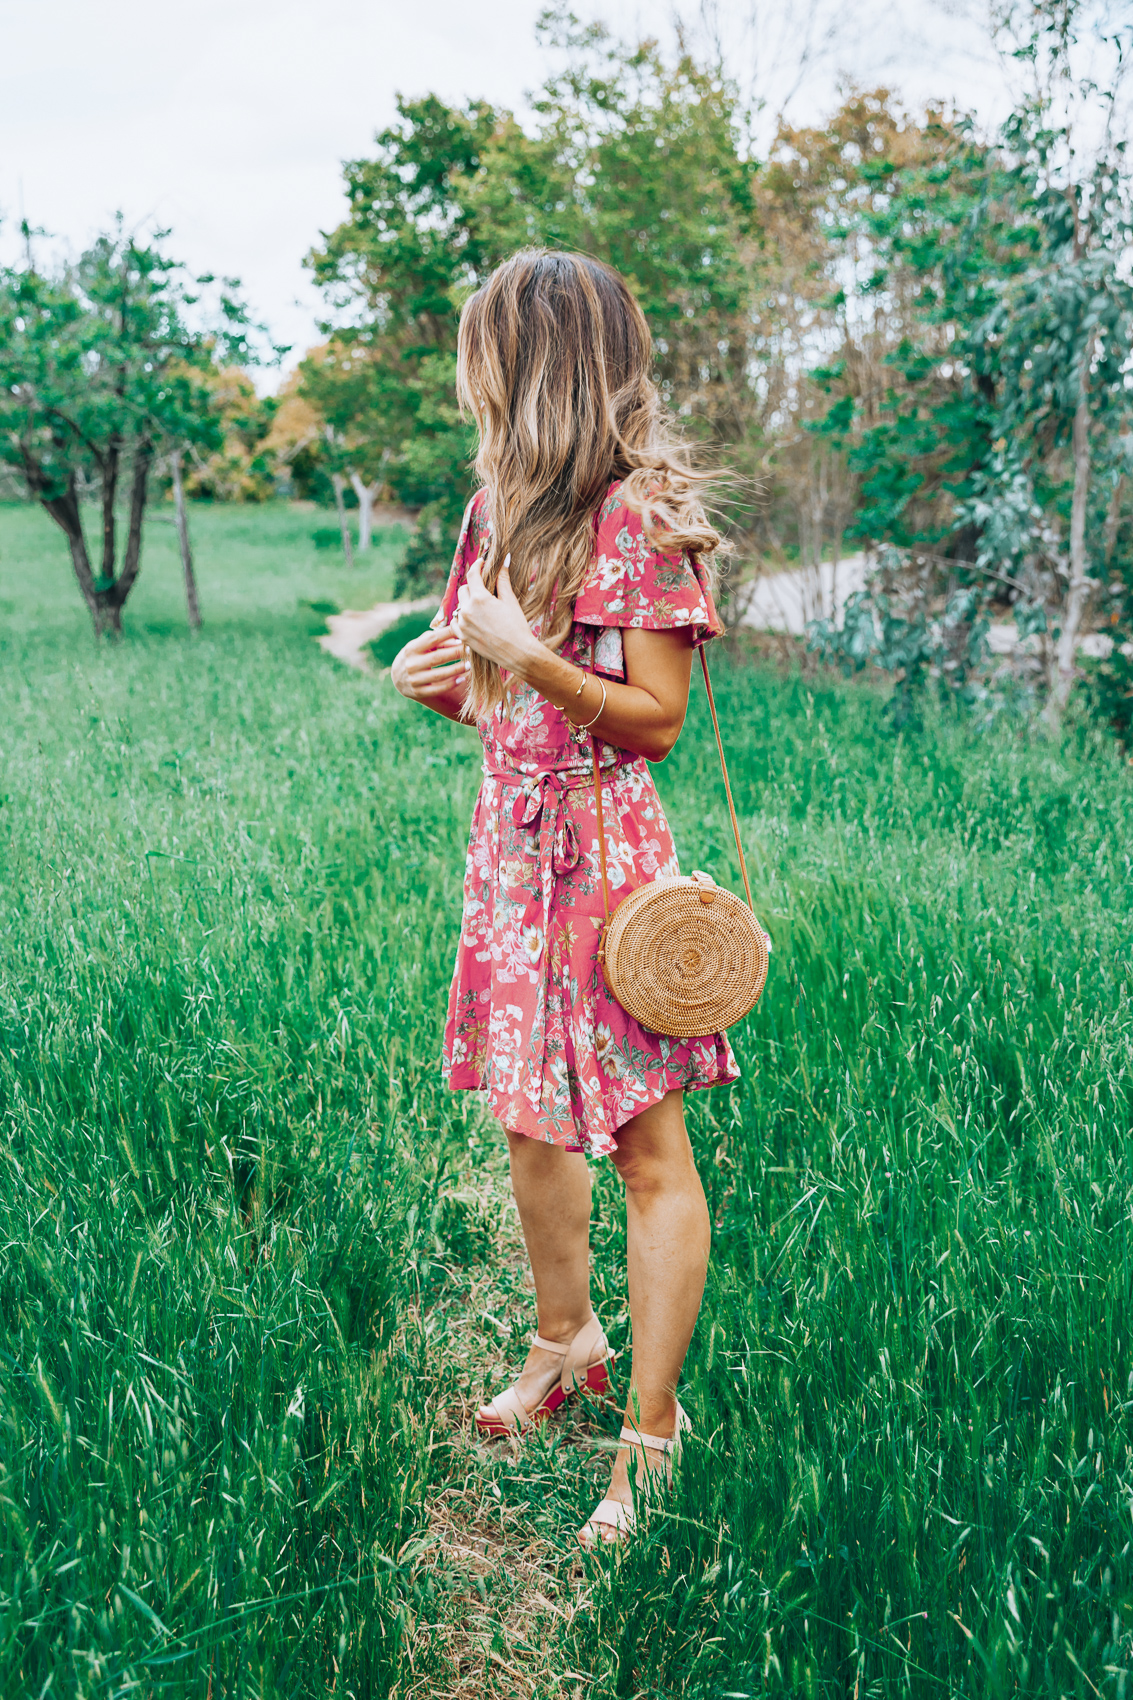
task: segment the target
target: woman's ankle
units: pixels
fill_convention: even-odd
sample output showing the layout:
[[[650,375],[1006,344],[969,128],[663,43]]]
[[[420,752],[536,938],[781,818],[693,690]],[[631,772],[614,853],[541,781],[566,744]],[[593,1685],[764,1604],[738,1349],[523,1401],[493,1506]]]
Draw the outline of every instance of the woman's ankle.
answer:
[[[585,1314],[580,1317],[566,1317],[558,1316],[545,1323],[539,1318],[537,1332],[541,1338],[565,1348],[590,1321],[595,1313],[588,1304]]]
[[[678,1403],[675,1395],[661,1395],[644,1398],[630,1396],[624,1417],[624,1426],[636,1434],[651,1435],[661,1439],[672,1439],[676,1434],[678,1418]]]

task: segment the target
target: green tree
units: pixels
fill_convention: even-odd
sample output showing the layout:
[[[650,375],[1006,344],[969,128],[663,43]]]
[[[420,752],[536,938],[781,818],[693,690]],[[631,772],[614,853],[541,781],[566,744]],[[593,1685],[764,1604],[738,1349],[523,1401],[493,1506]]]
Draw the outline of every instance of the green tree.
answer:
[[[873,224],[887,207],[896,176],[937,169],[956,139],[953,126],[934,114],[920,121],[903,112],[888,89],[852,90],[824,126],[780,127],[756,184],[761,265],[754,305],[755,361],[763,403],[764,499],[755,529],[761,552],[780,566],[795,558],[806,568],[840,556],[846,538],[855,542],[864,475],[849,453],[901,391],[903,379],[891,363],[896,350],[921,328],[905,275],[876,286],[877,260]]]
[[[1125,265],[1133,230],[1133,198],[1124,148],[1111,124],[1132,32],[1108,38],[1115,73],[1103,91],[1076,67],[1076,50],[1093,21],[1084,5],[1045,2],[1005,11],[999,25],[1016,58],[1032,71],[1031,85],[991,150],[962,135],[928,168],[892,173],[884,202],[863,214],[875,255],[869,290],[911,289],[917,327],[886,357],[893,376],[876,419],[865,422],[858,401],[835,400],[820,428],[847,441],[863,490],[854,528],[863,539],[890,542],[905,551],[906,581],[980,622],[993,602],[1012,604],[1021,631],[1040,633],[1049,720],[1059,721],[1075,679],[1077,644],[1107,575],[1118,570],[1125,545],[1130,412],[1127,372],[1133,341],[1133,293]],[[886,651],[865,598],[851,613],[852,638],[822,627],[817,641],[859,664]],[[1119,574],[1111,602],[1119,637],[1128,635],[1128,589]],[[1080,141],[1084,120],[1102,115],[1100,140],[1087,150]],[[882,621],[895,617],[888,595]]]
[[[534,105],[534,124],[526,131],[511,114],[479,102],[452,109],[434,97],[399,104],[399,122],[378,136],[375,156],[346,166],[349,215],[308,261],[336,316],[332,338],[351,354],[310,374],[304,389],[328,419],[341,418],[341,453],[366,451],[398,498],[423,510],[407,570],[419,579],[438,575],[450,550],[450,533],[467,499],[474,432],[456,414],[453,386],[456,334],[461,303],[496,264],[523,245],[578,249],[618,266],[635,287],[656,337],[659,377],[669,401],[697,436],[737,446],[749,436],[757,410],[750,382],[754,166],[743,158],[733,95],[721,80],[683,54],[670,64],[652,42],[629,50],[597,26],[585,29],[561,12],[543,20],[544,40],[564,57],[565,69],[549,78]]]
[[[220,296],[216,330],[191,329],[187,313],[200,299],[188,291],[181,267],[162,252],[160,235],[147,245],[123,234],[121,223],[113,234],[101,236],[74,265],[48,270],[36,265],[28,230],[24,261],[0,271],[0,458],[20,472],[30,496],[42,504],[66,535],[76,579],[97,633],[120,631],[122,610],[140,571],[146,498],[157,458],[191,445],[210,452],[222,446],[223,432],[207,378],[217,357],[231,360],[248,355],[247,315],[226,284]],[[88,549],[82,507],[85,496],[98,500],[101,542],[95,566]],[[125,486],[128,509],[125,540],[120,549],[119,502]]]
[[[215,501],[262,502],[273,494],[275,469],[267,441],[279,403],[275,397],[259,396],[247,368],[214,360],[198,369],[198,375],[210,392],[207,413],[219,423],[222,439],[218,447],[208,451],[206,444],[193,443],[185,480],[187,492],[191,497]]]
[[[301,393],[322,421],[320,462],[332,482],[347,553],[350,549],[344,498],[345,480],[349,480],[359,507],[358,545],[364,551],[371,543],[374,505],[382,491],[391,450],[374,432],[383,420],[381,368],[364,345],[351,339],[334,340],[307,355],[300,368]]]
[[[495,111],[480,103],[458,112],[431,96],[416,102],[399,101],[399,121],[376,138],[376,156],[345,165],[348,217],[307,260],[337,321],[325,325],[330,344],[304,363],[300,392],[331,428],[323,457],[336,462],[328,471],[342,476],[351,461],[362,461],[361,477],[377,462],[397,499],[421,509],[415,561],[410,566],[420,572],[443,559],[444,537],[458,521],[469,491],[468,461],[473,439],[456,417],[453,389],[456,332],[461,294],[477,278],[482,262],[457,200],[457,185],[478,167],[479,153],[497,121]]]

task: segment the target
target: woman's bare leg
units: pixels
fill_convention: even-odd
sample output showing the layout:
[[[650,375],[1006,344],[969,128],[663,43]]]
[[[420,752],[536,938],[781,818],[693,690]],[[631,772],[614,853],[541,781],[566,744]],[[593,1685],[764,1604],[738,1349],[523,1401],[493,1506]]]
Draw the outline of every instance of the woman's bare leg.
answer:
[[[673,1436],[676,1419],[676,1389],[703,1295],[710,1244],[710,1224],[705,1198],[684,1124],[682,1091],[674,1091],[619,1129],[617,1153],[612,1158],[626,1186],[629,1294],[633,1339],[632,1380],[625,1418],[641,1431],[665,1438]],[[615,1462],[609,1496],[629,1504],[631,1498],[628,1474],[629,1448],[621,1448]],[[649,1468],[660,1465],[658,1454],[637,1455]]]
[[[586,1159],[579,1154],[507,1131],[512,1184],[536,1287],[538,1331],[545,1338],[567,1344],[590,1318],[589,1229],[591,1209],[591,1183]],[[561,1372],[562,1358],[532,1346],[516,1387],[520,1398],[530,1410],[541,1401],[553,1376]]]

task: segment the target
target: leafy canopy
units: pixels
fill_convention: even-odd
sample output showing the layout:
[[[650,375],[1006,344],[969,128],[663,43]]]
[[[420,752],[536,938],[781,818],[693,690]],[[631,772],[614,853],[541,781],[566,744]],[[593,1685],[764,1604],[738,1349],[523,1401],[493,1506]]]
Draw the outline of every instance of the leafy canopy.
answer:
[[[147,243],[125,234],[120,219],[114,232],[99,237],[74,265],[45,268],[36,263],[30,231],[25,227],[25,255],[20,263],[0,269],[0,458],[21,474],[30,495],[41,503],[66,533],[77,579],[98,630],[120,628],[121,609],[138,575],[146,492],[156,456],[175,445],[215,452],[224,442],[212,379],[218,362],[248,361],[253,328],[228,279],[221,286],[212,324],[202,328],[191,322],[201,297],[190,288],[182,267],[163,251],[164,232]],[[95,493],[101,504],[101,557],[96,570],[89,557],[79,497]],[[130,480],[130,517],[124,552],[119,557],[116,503],[123,478]]]
[[[348,217],[308,260],[335,314],[330,350],[307,363],[304,389],[329,423],[341,464],[381,466],[395,495],[424,509],[411,571],[422,577],[438,571],[467,496],[474,433],[457,415],[453,398],[457,325],[462,301],[501,260],[526,244],[565,247],[608,260],[630,279],[657,338],[659,375],[669,400],[700,434],[735,437],[734,388],[745,381],[751,337],[747,251],[753,238],[753,166],[742,159],[733,97],[722,81],[684,55],[671,65],[651,42],[628,54],[598,25],[583,29],[563,13],[544,19],[544,37],[565,56],[565,69],[549,77],[534,104],[535,124],[526,131],[510,113],[478,101],[453,109],[434,96],[399,103],[399,121],[377,137],[375,156],[346,166]]]

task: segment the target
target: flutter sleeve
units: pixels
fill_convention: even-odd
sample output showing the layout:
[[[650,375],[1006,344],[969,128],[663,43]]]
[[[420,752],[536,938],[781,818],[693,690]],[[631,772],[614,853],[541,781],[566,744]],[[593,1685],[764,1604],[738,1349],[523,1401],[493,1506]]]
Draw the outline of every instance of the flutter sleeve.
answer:
[[[614,677],[625,677],[620,658],[620,637],[613,643],[610,628],[655,630],[689,628],[694,647],[724,633],[707,580],[686,555],[664,553],[647,537],[641,516],[626,506],[614,490],[597,518],[595,560],[576,598],[574,614],[576,625],[594,628],[596,669]]]
[[[456,610],[458,590],[464,582],[469,568],[477,558],[488,535],[489,527],[485,512],[485,492],[481,490],[474,495],[465,512],[451,570],[438,611],[430,623],[431,628],[438,629],[450,625]]]

